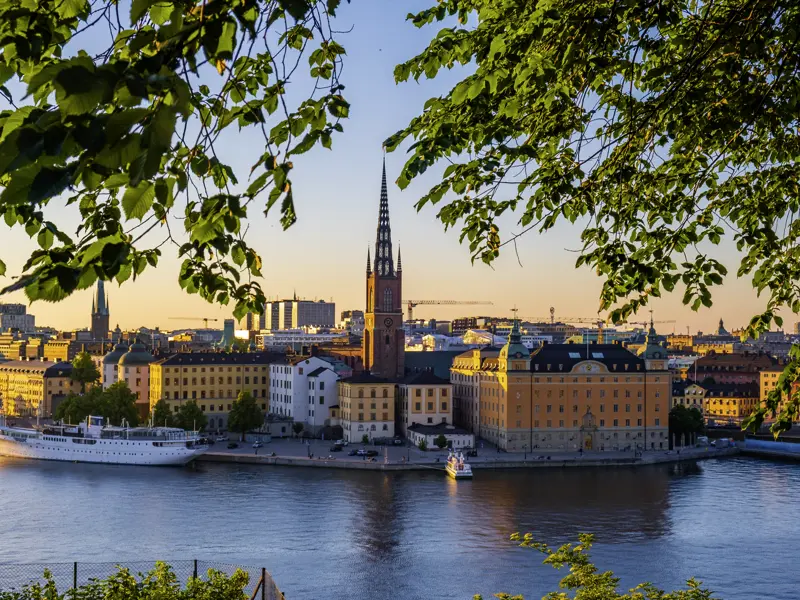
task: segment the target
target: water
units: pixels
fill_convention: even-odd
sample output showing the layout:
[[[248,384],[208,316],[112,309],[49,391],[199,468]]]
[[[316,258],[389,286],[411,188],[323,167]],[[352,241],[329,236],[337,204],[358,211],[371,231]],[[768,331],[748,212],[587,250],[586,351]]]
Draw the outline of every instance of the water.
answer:
[[[289,599],[470,599],[476,593],[512,592],[536,599],[557,587],[559,573],[541,564],[541,555],[508,542],[509,533],[526,530],[552,545],[574,540],[580,531],[597,534],[593,557],[600,568],[614,570],[626,588],[645,580],[671,590],[693,575],[726,600],[796,599],[794,541],[800,533],[800,466],[741,458],[674,466],[663,465],[637,469],[477,471],[473,482],[454,482],[435,472],[387,474],[248,466],[199,464],[193,469],[165,469],[21,461],[0,458],[0,563],[178,559],[197,558],[266,566]]]

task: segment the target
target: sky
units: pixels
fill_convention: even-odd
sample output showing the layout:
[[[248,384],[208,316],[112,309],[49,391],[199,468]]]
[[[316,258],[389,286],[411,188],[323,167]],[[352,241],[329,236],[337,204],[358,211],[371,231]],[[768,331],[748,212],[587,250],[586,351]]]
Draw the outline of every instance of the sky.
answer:
[[[347,51],[342,80],[352,109],[341,134],[334,138],[332,150],[318,148],[297,159],[292,176],[298,222],[283,232],[277,212],[267,217],[253,211],[247,241],[260,252],[264,263],[262,286],[268,298],[298,297],[335,301],[337,311],[364,308],[366,251],[374,244],[378,213],[383,141],[421,111],[427,99],[447,92],[467,71],[442,72],[436,80],[394,84],[393,67],[422,51],[436,29],[418,29],[405,20],[407,13],[432,6],[432,0],[354,0],[340,9],[336,29],[349,32],[337,37]],[[565,223],[542,235],[530,232],[517,241],[519,260],[513,251],[504,251],[492,266],[471,263],[468,245],[459,245],[457,229],[446,232],[436,218],[437,208],[428,206],[418,213],[413,204],[436,182],[437,170],[425,174],[401,192],[394,182],[405,160],[405,148],[386,155],[391,223],[395,248],[402,246],[404,299],[491,301],[487,306],[419,306],[414,317],[446,319],[469,315],[510,315],[514,306],[524,318],[548,317],[552,305],[558,317],[596,317],[601,280],[588,268],[575,269],[580,228]],[[171,329],[201,326],[201,322],[175,318],[230,318],[233,306],[221,307],[184,293],[176,282],[180,263],[175,252],[165,245],[161,263],[134,281],[106,284],[110,299],[111,324],[130,330],[141,326]],[[657,327],[661,332],[712,331],[722,317],[728,329],[744,325],[752,315],[763,310],[764,301],[757,298],[748,279],[735,279],[739,258],[729,245],[715,255],[733,274],[714,294],[714,306],[696,313],[681,304],[682,290],[651,304],[656,320],[675,320]],[[86,328],[90,323],[92,290],[84,290],[57,304],[37,302],[28,309],[37,316],[37,324],[66,329]],[[20,228],[9,230],[0,222],[0,257],[8,264],[8,276],[18,275],[35,244]],[[216,151],[232,164],[245,170],[263,151],[257,136],[235,135],[223,139]],[[54,206],[57,223],[70,232],[80,223],[76,207]],[[0,298],[0,302],[27,302],[20,291]],[[504,223],[504,237],[517,230],[514,217]],[[797,319],[785,314],[788,328]],[[645,321],[649,313],[632,319]],[[0,277],[3,287],[12,280]]]

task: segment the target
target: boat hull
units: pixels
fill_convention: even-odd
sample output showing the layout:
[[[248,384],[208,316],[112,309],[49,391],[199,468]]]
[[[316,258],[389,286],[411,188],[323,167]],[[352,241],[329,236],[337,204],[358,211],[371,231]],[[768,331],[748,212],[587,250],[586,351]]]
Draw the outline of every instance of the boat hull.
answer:
[[[65,442],[30,439],[26,441],[20,441],[8,436],[0,435],[0,456],[29,459],[74,462],[152,466],[184,466],[208,450],[207,445],[188,448],[184,445],[173,445],[155,448],[150,442],[140,441],[112,440],[103,441],[92,446],[72,443],[72,438],[60,438]]]
[[[450,477],[457,480],[464,479],[472,479],[472,470],[463,470],[459,471],[449,466],[446,467],[446,471]]]

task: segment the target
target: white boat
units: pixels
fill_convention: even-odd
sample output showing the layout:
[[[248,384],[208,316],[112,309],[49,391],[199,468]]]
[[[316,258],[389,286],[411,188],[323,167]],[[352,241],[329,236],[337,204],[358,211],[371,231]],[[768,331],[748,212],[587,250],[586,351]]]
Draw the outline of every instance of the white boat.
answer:
[[[51,425],[34,428],[24,428],[7,426],[4,416],[0,413],[0,456],[47,460],[115,464],[168,466],[185,465],[208,450],[208,445],[198,432],[188,432],[182,429],[162,427],[123,427],[105,426],[103,417],[90,416],[80,425]]]
[[[464,459],[463,453],[459,452],[454,452],[451,450],[447,459],[445,468],[448,474],[455,479],[469,479],[473,477],[471,467]]]

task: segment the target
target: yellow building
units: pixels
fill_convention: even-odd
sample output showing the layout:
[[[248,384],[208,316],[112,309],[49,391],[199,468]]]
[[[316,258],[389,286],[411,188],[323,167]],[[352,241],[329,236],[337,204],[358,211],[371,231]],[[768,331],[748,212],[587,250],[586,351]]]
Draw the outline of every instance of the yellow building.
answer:
[[[519,328],[515,323],[507,344],[501,349],[484,348],[467,352],[457,357],[451,370],[451,380],[455,386],[456,424],[508,451],[520,452],[538,448],[560,450],[621,449],[645,446],[649,449],[665,449],[668,444],[668,413],[670,405],[671,381],[665,349],[655,343],[655,333],[651,326],[647,344],[638,357],[618,344],[587,345],[546,344],[532,355],[521,343]]]
[[[784,365],[777,365],[767,368],[759,373],[759,400],[761,404],[765,403],[768,395],[777,385],[779,379],[784,369]],[[782,411],[785,407],[785,397],[778,403],[778,412]],[[766,418],[768,421],[775,420],[771,413],[768,413]],[[793,387],[796,392],[798,385],[796,382]]]
[[[395,384],[387,379],[377,377],[365,372],[338,382],[340,412],[344,438],[347,442],[360,442],[365,435],[370,439],[395,437]]]
[[[735,423],[739,423],[753,411],[760,404],[759,386],[755,383],[726,383],[705,385],[706,395],[706,411],[705,415],[709,420]]]
[[[165,400],[172,411],[176,413],[184,402],[194,400],[208,418],[207,430],[227,430],[228,413],[240,392],[249,392],[266,414],[269,410],[269,365],[279,357],[274,353],[181,353],[151,363],[149,368],[150,388],[150,411],[159,399]]]
[[[701,413],[705,414],[707,402],[706,397],[706,390],[703,386],[692,381],[683,381],[677,382],[673,381],[671,407],[682,405],[688,408],[697,408]]]
[[[81,386],[69,378],[73,367],[70,363],[58,363],[47,361],[8,361],[0,364],[0,402],[7,416],[40,417],[50,417],[60,398],[66,397],[70,392],[78,392]]]
[[[399,434],[407,435],[408,427],[415,424],[426,425],[453,424],[452,385],[449,380],[441,378],[429,371],[424,371],[407,376],[397,387],[398,409],[398,420]]]

